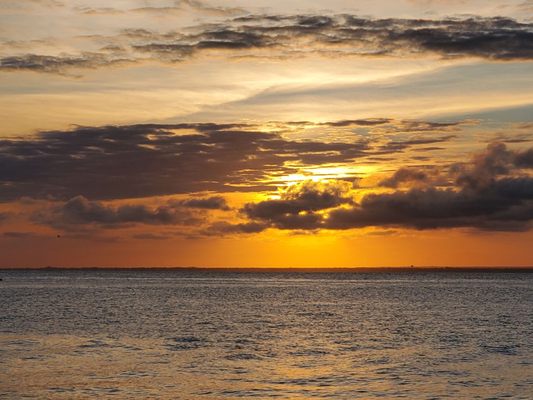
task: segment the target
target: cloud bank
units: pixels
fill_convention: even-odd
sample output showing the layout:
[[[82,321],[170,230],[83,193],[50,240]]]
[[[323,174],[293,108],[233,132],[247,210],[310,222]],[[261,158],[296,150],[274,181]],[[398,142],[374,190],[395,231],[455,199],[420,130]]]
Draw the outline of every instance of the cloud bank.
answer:
[[[159,32],[135,28],[127,29],[114,36],[95,35],[95,43],[104,43],[100,51],[82,52],[78,54],[11,54],[0,58],[0,71],[27,70],[40,72],[61,73],[72,69],[87,68],[100,68],[128,62],[135,63],[151,60],[172,63],[184,61],[205,53],[223,53],[229,56],[282,58],[321,54],[328,56],[401,57],[436,56],[447,58],[473,57],[500,61],[533,60],[533,24],[502,17],[485,18],[481,17],[432,19],[377,19],[343,14],[339,15],[246,15],[211,24],[202,24],[183,31]]]
[[[510,151],[503,143],[493,143],[483,152],[474,156],[470,163],[456,164],[450,171],[450,177],[455,179],[456,188],[444,188],[431,186],[383,193],[371,193],[363,196],[359,202],[354,203],[346,197],[339,195],[340,189],[332,192],[331,185],[344,185],[344,182],[330,182],[327,187],[301,185],[293,188],[279,200],[270,200],[245,205],[242,211],[250,220],[263,223],[265,228],[312,230],[324,229],[337,230],[371,227],[391,227],[417,229],[457,228],[461,227],[495,231],[522,231],[530,229],[533,216],[533,179],[528,170],[532,168],[531,157],[532,149],[521,151]],[[402,168],[395,172],[392,177],[382,182],[382,185],[396,188],[399,180],[427,181],[427,176],[424,172]]]

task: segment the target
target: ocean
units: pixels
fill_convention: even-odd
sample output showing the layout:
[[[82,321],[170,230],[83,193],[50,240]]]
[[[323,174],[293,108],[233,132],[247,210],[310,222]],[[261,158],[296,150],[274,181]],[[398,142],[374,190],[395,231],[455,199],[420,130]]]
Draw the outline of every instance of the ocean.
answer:
[[[0,377],[0,399],[76,399],[95,398],[130,399],[432,399],[533,399],[533,272],[441,271],[319,271],[141,270],[4,270],[0,271]]]

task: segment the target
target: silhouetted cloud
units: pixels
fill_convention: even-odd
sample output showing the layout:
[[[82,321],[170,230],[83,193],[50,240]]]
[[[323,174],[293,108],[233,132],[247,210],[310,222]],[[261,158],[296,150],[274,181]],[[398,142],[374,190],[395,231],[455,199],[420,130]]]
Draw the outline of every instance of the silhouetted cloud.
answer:
[[[201,231],[200,234],[204,236],[217,236],[231,234],[250,234],[259,233],[263,231],[270,226],[266,223],[257,222],[235,223],[231,223],[223,221],[218,222],[214,223],[209,226]]]
[[[504,143],[499,142],[495,142],[488,145],[486,150],[474,156],[472,162],[453,166],[452,170],[457,176],[457,183],[462,186],[474,189],[485,187],[492,182],[499,176],[507,174],[514,168],[532,168],[531,158],[533,153],[533,149],[529,149],[524,151],[513,151],[508,149]]]
[[[383,153],[396,152],[400,152],[412,146],[423,145],[447,142],[457,137],[454,135],[448,135],[441,137],[421,137],[415,138],[399,141],[391,141],[381,146],[380,149]]]
[[[473,56],[500,60],[531,59],[533,55],[531,24],[522,23],[506,18],[470,18],[464,19],[450,18],[438,20],[408,19],[372,19],[349,15],[295,15],[291,16],[275,15],[251,15],[236,18],[223,24],[209,25],[197,34],[175,37],[170,40],[155,36],[153,41],[136,47],[139,50],[167,56],[175,53],[178,59],[186,53],[191,54],[198,50],[209,48],[243,49],[280,47],[286,50],[303,50],[294,46],[302,41],[313,51],[326,50],[337,50],[339,54],[352,55],[381,55],[398,56],[410,54],[435,53],[448,57]]]
[[[526,168],[533,168],[533,149],[528,149],[528,150],[521,152],[519,152],[515,155],[514,162],[517,167]]]
[[[242,213],[252,220],[257,220],[275,227],[282,229],[316,229],[322,218],[323,217],[315,212],[336,207],[345,204],[351,204],[353,200],[350,194],[350,190],[354,185],[343,181],[331,181],[319,182],[307,181],[290,187],[286,191],[282,193],[280,199],[263,201],[258,203],[250,203],[245,205],[242,210]]]
[[[403,167],[396,171],[392,176],[381,181],[379,185],[392,188],[397,188],[400,184],[404,183],[415,182],[428,182],[428,176],[426,172],[420,170]]]
[[[519,151],[509,150],[503,143],[494,143],[489,145],[485,151],[475,155],[470,163],[465,163],[452,168],[451,175],[456,176],[458,187],[441,189],[436,187],[414,188],[406,191],[400,190],[390,193],[372,193],[366,195],[356,204],[348,200],[349,196],[332,196],[323,188],[314,188],[312,199],[332,199],[324,202],[303,200],[308,190],[306,185],[313,185],[306,183],[292,188],[289,194],[283,194],[281,198],[246,205],[242,211],[250,220],[265,223],[270,227],[281,229],[315,230],[320,229],[348,229],[370,227],[392,227],[422,229],[429,229],[461,227],[500,231],[518,231],[530,229],[533,216],[533,178],[520,172],[520,168],[531,167],[528,163],[531,150]],[[385,186],[396,187],[399,182],[406,180],[426,180],[428,176],[403,168],[385,182]],[[328,213],[318,213],[314,211],[332,208]]]
[[[133,61],[124,58],[103,53],[88,52],[77,55],[66,55],[54,56],[31,54],[4,57],[0,59],[0,70],[26,70],[39,72],[62,73],[71,68],[93,68],[110,66]]]
[[[227,211],[230,209],[226,202],[224,198],[220,196],[213,196],[206,198],[195,198],[184,200],[177,203],[187,207],[202,209],[221,210]]]
[[[477,192],[465,190],[455,191],[451,189],[442,190],[433,188],[423,189],[412,189],[406,192],[398,192],[386,194],[371,194],[364,197],[359,206],[349,209],[340,209],[332,211],[324,225],[330,229],[347,229],[370,226],[390,226],[420,229],[429,229],[459,227],[467,227],[491,230],[524,230],[530,228],[530,222],[533,217],[533,179],[527,178],[519,179],[504,179],[495,182],[481,191]]]
[[[80,225],[86,225],[95,224],[110,227],[128,224],[171,225],[181,224],[188,225],[199,222],[199,219],[176,202],[170,202],[153,208],[143,204],[126,204],[115,206],[111,205],[107,205],[97,201],[91,201],[82,196],[76,196],[63,204],[39,211],[34,214],[34,220],[40,223],[52,226],[62,228]]]
[[[143,125],[92,127],[81,127],[71,131],[56,131],[44,132],[30,139],[18,140],[0,140],[0,201],[8,201],[22,197],[67,199],[80,195],[93,200],[132,198],[210,191],[252,191],[272,189],[271,178],[298,171],[299,166],[325,162],[349,162],[365,155],[368,148],[367,142],[356,139],[350,143],[288,140],[276,133],[256,131],[254,125],[238,124],[204,124]],[[216,198],[188,204],[195,207],[223,206]],[[286,162],[294,162],[297,166],[287,166]]]
[[[98,42],[108,41],[107,51],[64,55],[27,54],[23,55],[7,55],[0,59],[0,70],[27,70],[58,73],[71,68],[93,68],[109,66],[121,62],[138,62],[148,60],[157,60],[167,62],[180,62],[208,50],[227,50],[239,55],[259,55],[269,57],[300,56],[306,54],[334,53],[338,56],[384,56],[397,57],[436,54],[446,58],[475,57],[503,61],[533,59],[533,24],[520,22],[504,17],[485,18],[479,17],[434,19],[377,19],[348,15],[247,15],[212,24],[200,25],[183,32],[174,31],[162,33],[138,29],[130,29],[115,37],[98,36]],[[199,8],[202,3],[188,1],[189,6]],[[109,51],[112,47],[121,49],[117,52]],[[148,6],[145,11],[154,9]]]

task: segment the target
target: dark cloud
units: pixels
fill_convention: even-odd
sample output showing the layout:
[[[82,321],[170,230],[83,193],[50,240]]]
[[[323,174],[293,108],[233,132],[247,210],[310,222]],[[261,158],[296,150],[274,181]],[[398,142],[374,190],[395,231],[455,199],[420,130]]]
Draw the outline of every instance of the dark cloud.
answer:
[[[0,224],[8,219],[11,215],[11,213],[7,212],[0,212]]]
[[[1,235],[6,238],[17,239],[25,239],[30,238],[28,239],[42,237],[44,236],[34,232],[14,231],[6,231],[8,232],[3,232]]]
[[[206,198],[199,198],[195,199],[195,198],[184,200],[177,203],[186,207],[202,209],[219,210],[227,211],[231,209],[229,207],[226,202],[226,201],[223,197],[219,196],[214,196]]]
[[[234,224],[223,221],[214,223],[207,228],[201,231],[202,236],[215,236],[231,234],[250,234],[259,233],[263,231],[269,227],[268,223],[254,222],[238,223]]]
[[[59,56],[30,54],[6,56],[0,60],[0,70],[28,70],[57,73],[71,68],[97,68],[128,61],[158,60],[168,62],[179,62],[209,50],[227,50],[243,56],[256,55],[259,50],[268,49],[267,57],[288,57],[306,54],[335,54],[339,56],[386,56],[397,57],[436,54],[446,58],[475,57],[503,61],[533,59],[533,24],[518,22],[512,19],[497,17],[491,18],[473,17],[469,18],[421,19],[376,19],[347,15],[250,15],[226,20],[225,22],[197,26],[186,33],[173,31],[164,33],[135,29],[130,29],[115,37],[98,37],[98,42],[108,40],[108,50],[114,46],[122,50],[115,52],[87,53]],[[198,2],[188,1],[186,7],[217,11]],[[219,8],[218,13],[231,13],[239,10]],[[147,7],[143,11],[154,11],[154,7]],[[131,35],[136,31],[142,31],[142,35]],[[94,9],[89,9],[84,12],[99,12]],[[103,9],[108,13],[113,10]]]
[[[415,169],[403,167],[398,170],[390,177],[385,179],[380,182],[380,185],[385,187],[396,188],[404,183],[426,183],[429,178],[427,173],[423,171]]]
[[[266,180],[298,171],[298,167],[289,167],[284,163],[289,162],[304,165],[327,162],[338,163],[352,161],[365,155],[368,150],[368,143],[356,139],[351,143],[288,140],[276,133],[255,131],[253,126],[238,124],[205,124],[146,125],[91,127],[81,127],[71,131],[52,131],[42,133],[32,139],[16,140],[0,140],[0,201],[8,201],[22,197],[67,199],[80,195],[93,200],[102,200],[143,197],[209,191],[251,191],[271,189]],[[223,206],[216,198],[208,201],[194,202],[189,206]]]
[[[514,158],[514,162],[517,167],[526,168],[533,168],[533,149],[528,149],[528,150],[521,152],[516,153]]]
[[[290,187],[282,194],[280,199],[263,201],[258,203],[250,203],[245,205],[242,210],[242,213],[252,220],[260,221],[280,229],[316,229],[322,218],[318,211],[329,209],[345,204],[351,204],[353,201],[349,191],[352,186],[348,182],[338,181],[332,181],[318,182],[308,181]]]
[[[531,59],[533,55],[531,24],[522,23],[506,18],[470,18],[464,19],[450,18],[438,20],[408,19],[371,19],[348,15],[325,16],[321,15],[269,16],[252,15],[244,17],[236,18],[223,24],[210,25],[195,34],[180,36],[171,40],[156,35],[151,43],[147,43],[137,48],[144,51],[167,56],[175,49],[178,60],[183,54],[183,48],[187,46],[190,54],[207,47],[206,43],[217,43],[218,48],[239,49],[274,47],[302,52],[301,41],[305,42],[311,51],[337,51],[341,54],[350,55],[386,55],[390,56],[417,55],[424,53],[436,53],[446,57],[458,57],[473,56],[500,60]]]
[[[533,213],[533,179],[529,178],[505,179],[494,182],[480,191],[471,191],[464,189],[457,191],[450,189],[445,190],[432,188],[424,189],[412,189],[406,192],[399,192],[384,194],[373,194],[365,196],[357,207],[332,211],[324,224],[328,229],[347,229],[371,226],[387,226],[420,229],[429,229],[459,227],[466,227],[490,230],[507,230],[516,231],[529,229]]]
[[[115,206],[107,205],[97,201],[91,201],[82,196],[76,196],[63,204],[36,212],[33,218],[37,222],[60,228],[66,228],[93,224],[108,227],[114,227],[132,224],[167,225],[174,225],[178,224],[187,225],[198,223],[199,219],[175,202],[170,202],[153,208],[143,204],[128,204]]]
[[[459,185],[473,189],[482,188],[494,181],[498,176],[508,174],[510,170],[516,167],[517,160],[521,160],[525,157],[526,161],[529,150],[523,153],[509,150],[504,143],[498,142],[488,144],[486,151],[480,153],[474,156],[473,160],[469,163],[463,164],[458,164],[453,167],[452,171],[458,175],[457,182]]]
[[[413,137],[413,138],[400,141],[391,141],[381,146],[380,149],[382,153],[396,152],[400,152],[413,146],[432,144],[447,142],[457,137],[454,135],[447,135],[442,137]]]
[[[368,119],[345,120],[326,122],[318,124],[321,125],[335,127],[359,126],[372,126],[386,124],[392,122],[392,119],[384,118],[370,118]]]
[[[53,56],[32,54],[4,57],[0,59],[0,70],[24,70],[40,72],[57,73],[61,73],[71,68],[97,68],[132,62],[132,60],[101,53],[89,52],[78,55],[65,55]]]
[[[347,229],[369,227],[391,227],[421,229],[429,229],[462,227],[498,231],[520,231],[530,229],[533,218],[533,177],[521,172],[521,168],[530,168],[529,159],[532,149],[521,151],[510,150],[503,143],[492,143],[485,151],[475,155],[470,163],[461,164],[451,171],[451,175],[456,177],[457,187],[443,189],[436,187],[415,188],[387,193],[368,193],[356,204],[348,200],[350,195],[331,195],[323,188],[307,189],[308,183],[293,187],[289,196],[284,194],[281,198],[246,205],[242,211],[250,220],[260,222],[279,229],[315,230],[320,229]],[[428,181],[428,175],[402,168],[382,184],[391,187],[397,187],[399,183],[407,180]],[[310,190],[313,194],[310,201],[303,200]],[[328,213],[318,213],[314,211],[332,208]],[[322,202],[316,200],[325,198],[329,200]]]
[[[141,233],[139,234],[132,235],[133,240],[134,239],[145,240],[166,240],[170,239],[175,236],[171,235],[164,234],[148,233]]]

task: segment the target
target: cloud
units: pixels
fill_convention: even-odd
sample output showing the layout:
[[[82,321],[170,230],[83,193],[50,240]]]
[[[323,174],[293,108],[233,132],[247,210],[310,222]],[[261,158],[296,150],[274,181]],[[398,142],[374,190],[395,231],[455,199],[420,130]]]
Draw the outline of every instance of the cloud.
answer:
[[[141,7],[126,9],[122,9],[110,7],[75,7],[76,11],[85,15],[124,15],[133,13],[152,14],[159,16],[174,16],[177,14],[194,13],[215,16],[233,16],[247,13],[244,9],[237,7],[223,7],[211,6],[202,1],[188,0],[179,0],[167,5],[155,6],[148,5]]]
[[[268,200],[257,203],[250,203],[245,205],[242,210],[242,213],[252,220],[257,220],[280,229],[316,229],[323,216],[315,212],[336,207],[345,204],[350,204],[354,201],[350,195],[350,190],[354,185],[343,181],[325,181],[319,182],[307,181],[302,183],[291,186],[281,194],[281,198],[274,200]]]
[[[9,217],[10,219],[11,213],[7,212],[0,212],[0,224],[7,220]]]
[[[403,167],[398,170],[390,177],[385,179],[380,182],[380,185],[385,187],[396,188],[402,184],[407,183],[427,183],[429,178],[427,173],[423,171],[416,169],[412,169],[405,167]]]
[[[170,239],[174,236],[172,235],[163,234],[149,233],[142,233],[133,235],[132,236],[133,239],[144,240],[166,240]]]
[[[213,196],[208,198],[194,198],[182,201],[177,203],[186,207],[202,209],[215,210],[221,210],[226,211],[231,210],[227,204],[225,199],[221,196]]]
[[[358,207],[334,210],[328,217],[325,225],[329,229],[347,229],[371,226],[414,228],[415,229],[430,229],[460,227],[466,227],[490,230],[506,230],[515,231],[528,229],[533,215],[533,179],[524,178],[520,180],[515,179],[503,180],[494,183],[481,192],[457,191],[450,189],[445,190],[432,188],[424,189],[412,189],[406,192],[398,192],[387,194],[373,194],[365,196]]]
[[[9,231],[1,233],[2,236],[6,238],[17,239],[29,239],[42,237],[44,236],[35,232],[14,231]]]
[[[82,196],[77,196],[58,206],[53,206],[48,209],[37,211],[32,218],[37,222],[55,227],[65,228],[95,224],[105,227],[116,227],[131,224],[166,225],[190,225],[200,221],[197,217],[186,210],[179,203],[171,202],[153,208],[143,204],[126,204],[117,206],[109,205],[96,201],[91,201]]]
[[[243,8],[237,7],[231,7],[211,6],[202,1],[194,0],[182,0],[174,2],[174,6],[166,7],[146,7],[134,9],[131,11],[140,12],[146,12],[150,13],[154,12],[158,13],[161,11],[168,12],[177,11],[175,12],[191,11],[214,16],[228,16],[244,14],[247,12]]]
[[[423,145],[448,142],[452,139],[456,138],[456,135],[447,135],[440,137],[418,137],[405,140],[401,141],[391,141],[381,146],[380,150],[384,153],[395,152],[399,152],[404,150],[412,146]]]
[[[395,56],[416,55],[431,53],[449,57],[478,57],[502,60],[531,59],[533,55],[531,24],[521,23],[511,19],[497,17],[493,18],[470,18],[464,19],[450,18],[438,20],[408,19],[372,19],[349,15],[294,15],[290,16],[274,15],[249,15],[231,20],[221,24],[212,24],[205,27],[195,34],[174,36],[173,38],[154,35],[151,43],[135,46],[138,50],[179,60],[187,53],[191,55],[203,49],[222,48],[227,49],[276,48],[282,50],[285,54],[307,52],[334,51],[341,55],[375,56]]]
[[[77,55],[64,55],[54,56],[31,54],[5,57],[0,59],[0,70],[12,71],[17,70],[23,70],[39,72],[57,73],[61,74],[72,68],[88,68],[92,69],[96,68],[112,66],[127,63],[133,61],[104,53],[88,52]]]
[[[231,56],[295,57],[310,54],[318,54],[342,56],[360,56],[415,57],[427,55],[438,55],[444,58],[474,57],[500,61],[533,60],[533,24],[520,22],[504,17],[484,18],[480,17],[432,19],[377,19],[348,15],[312,15],[249,15],[227,19],[223,22],[199,25],[184,32],[169,31],[163,33],[141,29],[143,35],[132,35],[137,29],[129,29],[116,36],[104,37],[98,34],[97,42],[108,41],[105,52],[84,52],[72,55],[29,54],[23,55],[7,55],[0,59],[0,70],[27,70],[57,73],[70,69],[107,67],[120,62],[139,62],[151,60],[173,63],[180,62],[203,53],[224,50]],[[200,10],[230,14],[242,11],[235,9],[210,7],[195,1],[179,2],[178,9],[185,5]],[[109,52],[113,46],[121,49],[121,52]],[[145,7],[144,12],[157,10],[152,7]],[[84,11],[95,13],[97,9],[89,9]],[[99,10],[108,13],[114,10]]]
[[[71,131],[52,131],[40,133],[35,138],[20,140],[0,140],[0,201],[10,201],[24,196],[39,199],[53,198],[66,200],[81,195],[92,200],[108,200],[213,191],[252,191],[272,189],[272,179],[297,172],[301,166],[325,162],[338,163],[350,162],[366,155],[369,146],[366,141],[355,138],[350,142],[297,141],[286,139],[277,133],[257,131],[252,124],[205,124],[141,125],[93,127],[80,127]],[[224,207],[220,200],[213,199],[191,202],[188,206],[205,207]]]
[[[371,193],[363,196],[358,203],[351,202],[347,191],[342,196],[330,194],[328,189],[313,187],[312,182],[293,187],[280,198],[246,205],[242,212],[252,221],[260,222],[279,229],[306,230],[328,229],[337,230],[371,227],[425,229],[454,228],[458,227],[497,231],[521,231],[530,229],[533,218],[533,177],[523,173],[522,168],[530,168],[529,159],[532,149],[521,151],[509,150],[503,143],[494,143],[489,145],[485,151],[475,155],[470,162],[451,170],[451,177],[456,177],[457,187],[444,189],[436,187],[414,188],[383,193]],[[427,180],[427,176],[404,168],[399,170],[381,185],[396,188],[400,182],[408,180]],[[330,209],[320,214],[315,211]],[[523,159],[529,160],[523,165]]]
[[[204,236],[218,236],[232,234],[252,234],[259,233],[263,231],[269,227],[269,225],[265,223],[257,222],[235,223],[231,223],[223,221],[218,222],[214,223],[209,226],[201,231],[200,234]]]
[[[514,163],[517,167],[524,168],[533,168],[533,149],[528,149],[528,150],[521,152],[516,153],[514,159]]]
[[[474,156],[471,162],[466,164],[458,164],[452,167],[452,172],[457,174],[457,182],[459,185],[473,189],[482,188],[490,184],[499,176],[507,174],[515,168],[533,168],[532,157],[533,149],[529,149],[524,151],[512,151],[508,149],[504,143],[499,142],[489,143],[486,150]]]

